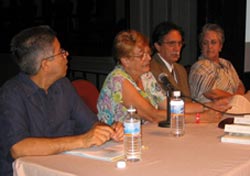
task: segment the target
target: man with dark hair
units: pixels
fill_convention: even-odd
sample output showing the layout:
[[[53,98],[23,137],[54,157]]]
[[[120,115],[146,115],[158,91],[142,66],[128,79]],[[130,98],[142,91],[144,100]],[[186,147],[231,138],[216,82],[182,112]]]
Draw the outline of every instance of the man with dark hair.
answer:
[[[0,176],[9,176],[13,174],[12,166],[12,162],[19,157],[57,154],[64,151],[79,148],[86,148],[95,145],[100,145],[111,139],[118,141],[123,140],[123,128],[121,123],[114,123],[112,127],[97,121],[97,118],[77,94],[70,81],[65,77],[67,69],[67,60],[68,52],[62,49],[54,31],[49,26],[37,26],[22,31],[13,38],[11,42],[11,52],[15,55],[17,64],[20,68],[21,72],[2,86],[0,90]]]
[[[180,57],[181,51],[184,44],[184,33],[182,29],[177,25],[171,22],[167,21],[168,22],[163,22],[156,26],[153,32],[151,41],[152,47],[154,53],[151,62],[151,71],[158,82],[165,91],[167,91],[166,85],[162,84],[158,78],[161,73],[165,74],[168,80],[175,90],[180,90],[183,96],[190,97],[190,91],[188,82],[188,78],[186,70],[183,66],[177,63]],[[216,111],[205,108],[203,105],[190,101],[190,98],[185,98],[185,110],[189,109],[189,112],[184,113],[188,120],[196,118],[195,122],[199,123],[200,121],[207,122],[218,122],[221,117],[221,113],[217,113]],[[219,107],[219,102],[215,102],[217,101],[206,104],[206,106],[215,107]],[[226,99],[224,105],[227,105],[228,101]]]
[[[152,38],[151,42],[153,53],[151,64],[151,71],[161,85],[163,89],[167,90],[157,79],[160,73],[164,73],[167,75],[168,79],[175,89],[180,90],[185,96],[190,96],[190,92],[188,84],[188,79],[186,69],[181,65],[177,63],[180,57],[181,52],[184,42],[184,33],[182,29],[177,25],[171,22],[167,21],[168,22],[163,22],[157,25],[154,30],[152,34]]]

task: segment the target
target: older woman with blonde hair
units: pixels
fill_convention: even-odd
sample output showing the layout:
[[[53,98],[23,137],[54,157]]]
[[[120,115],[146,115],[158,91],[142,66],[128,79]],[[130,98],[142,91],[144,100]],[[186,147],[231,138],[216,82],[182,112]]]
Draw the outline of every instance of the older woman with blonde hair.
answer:
[[[114,50],[114,56],[117,61],[117,65],[111,73],[107,76],[99,95],[97,106],[98,110],[98,118],[106,123],[111,124],[115,121],[119,121],[123,122],[128,113],[127,112],[127,108],[132,104],[136,109],[139,117],[147,121],[154,122],[158,122],[166,119],[166,99],[165,92],[157,82],[150,70],[151,52],[147,38],[140,33],[134,30],[129,30],[118,33],[114,40],[113,48]],[[217,117],[208,115],[201,120],[204,122],[211,122],[218,121]],[[191,113],[195,111],[187,103],[185,107],[185,113]],[[195,122],[195,115],[185,120],[188,122]],[[224,104],[218,104],[215,106],[220,107],[224,110],[227,108]],[[201,113],[204,109],[203,106],[198,104]],[[196,107],[195,114],[197,111]]]
[[[159,85],[157,83],[150,71],[150,62],[151,58],[150,56],[151,52],[149,47],[148,40],[139,32],[132,30],[128,30],[119,33],[114,39],[113,54],[118,64],[115,68],[107,77],[102,88],[98,101],[98,118],[111,125],[115,121],[123,121],[127,114],[127,107],[133,105],[136,109],[139,116],[148,121],[156,121],[165,119],[166,114],[165,110],[157,110],[159,109],[163,109],[165,96]],[[160,94],[161,95],[153,96],[156,94]],[[144,73],[148,74],[143,75]]]

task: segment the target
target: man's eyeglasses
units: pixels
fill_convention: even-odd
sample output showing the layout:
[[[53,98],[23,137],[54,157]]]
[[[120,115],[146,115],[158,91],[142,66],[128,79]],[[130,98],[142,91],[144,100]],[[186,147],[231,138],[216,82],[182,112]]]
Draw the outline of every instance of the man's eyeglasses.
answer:
[[[59,53],[45,58],[43,59],[50,59],[60,55],[67,56],[68,55],[68,51],[67,51],[62,48],[61,48]]]
[[[181,47],[185,44],[184,43],[183,41],[163,41],[160,43],[165,44],[169,45],[167,46],[173,47],[177,46]]]

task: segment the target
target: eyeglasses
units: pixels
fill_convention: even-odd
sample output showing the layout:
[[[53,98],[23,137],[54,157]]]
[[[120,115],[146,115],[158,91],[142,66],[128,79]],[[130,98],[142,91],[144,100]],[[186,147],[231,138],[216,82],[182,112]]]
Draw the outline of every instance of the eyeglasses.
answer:
[[[173,47],[177,46],[181,47],[185,44],[184,43],[183,41],[163,41],[160,43],[166,44],[171,47]]]
[[[205,46],[209,45],[207,44],[214,45],[215,45],[219,43],[219,41],[215,40],[208,41],[206,40],[207,41],[202,41],[202,45]]]
[[[67,56],[68,55],[68,51],[67,51],[62,48],[61,48],[59,53],[45,58],[43,59],[50,59],[60,55]]]
[[[143,60],[143,59],[147,57],[145,56],[151,56],[151,52],[144,52],[140,55],[129,55],[129,57],[133,57],[138,58],[141,60]]]

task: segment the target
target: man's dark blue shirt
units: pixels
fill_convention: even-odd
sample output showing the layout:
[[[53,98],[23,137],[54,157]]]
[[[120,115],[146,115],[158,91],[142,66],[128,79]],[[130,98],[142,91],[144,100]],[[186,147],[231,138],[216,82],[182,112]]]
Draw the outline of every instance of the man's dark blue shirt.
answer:
[[[20,73],[15,77],[7,82],[0,88],[0,175],[7,176],[12,174],[12,165],[13,159],[10,153],[10,149],[13,145],[22,140],[29,137],[55,137],[75,135],[87,132],[97,120],[97,117],[91,111],[77,94],[71,83],[67,78],[63,78],[57,81],[49,88],[47,93],[36,85],[25,73]]]

